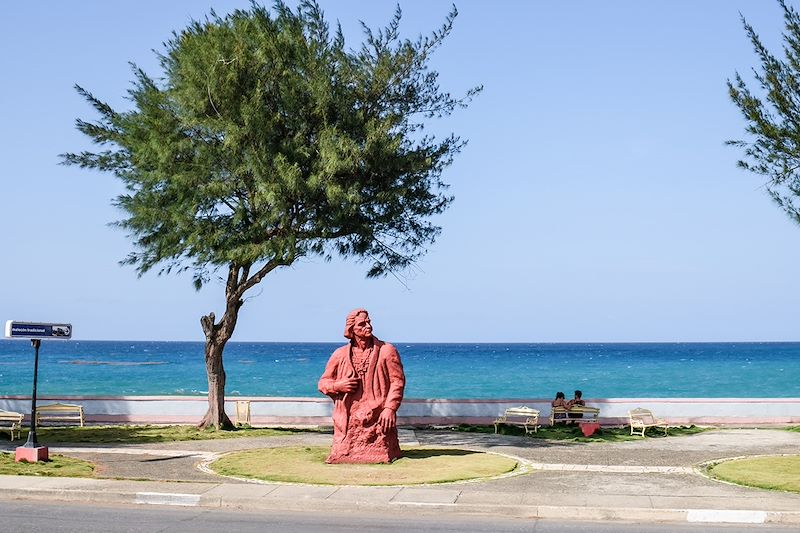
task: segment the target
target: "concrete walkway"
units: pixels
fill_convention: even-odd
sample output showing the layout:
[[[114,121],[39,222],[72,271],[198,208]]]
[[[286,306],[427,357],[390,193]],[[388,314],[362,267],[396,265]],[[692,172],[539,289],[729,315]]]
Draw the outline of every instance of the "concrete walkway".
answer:
[[[305,485],[280,483],[250,483],[218,476],[203,466],[223,452],[255,448],[306,445],[330,445],[331,435],[312,433],[274,437],[164,443],[156,445],[52,446],[49,452],[89,460],[97,465],[96,479],[0,476],[0,499],[48,499],[93,502],[206,506],[251,510],[364,509],[380,512],[494,514],[513,517],[600,520],[759,523],[766,522],[800,526],[800,495],[740,487],[713,481],[701,475],[700,463],[726,458],[761,454],[800,453],[800,433],[751,429],[747,430],[717,430],[684,437],[652,438],[620,443],[569,443],[510,436],[440,431],[401,431],[403,445],[444,446],[500,453],[518,458],[521,474],[486,480],[425,486],[378,487]],[[1,450],[12,451],[14,446],[4,442]]]

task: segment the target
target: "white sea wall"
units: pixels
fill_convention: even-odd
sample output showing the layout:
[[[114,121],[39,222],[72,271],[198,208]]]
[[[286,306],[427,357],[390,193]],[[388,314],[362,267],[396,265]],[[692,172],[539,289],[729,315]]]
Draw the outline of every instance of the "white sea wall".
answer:
[[[600,408],[600,422],[609,425],[626,423],[628,410],[638,407],[650,408],[657,417],[665,419],[673,425],[777,425],[800,424],[800,398],[759,399],[755,398],[619,398],[595,399],[587,398],[587,405]],[[197,423],[207,409],[207,398],[198,396],[46,396],[37,398],[37,406],[58,402],[83,405],[88,423]],[[541,411],[540,418],[544,422],[550,414],[550,399],[513,399],[495,400],[473,399],[405,399],[398,413],[400,425],[449,425],[463,423],[489,424],[507,408],[524,405]],[[249,401],[252,425],[329,425],[333,404],[328,398],[276,397],[228,397],[226,401],[226,411],[235,422],[237,401]],[[0,396],[0,409],[28,414],[30,410],[30,398],[25,396]]]

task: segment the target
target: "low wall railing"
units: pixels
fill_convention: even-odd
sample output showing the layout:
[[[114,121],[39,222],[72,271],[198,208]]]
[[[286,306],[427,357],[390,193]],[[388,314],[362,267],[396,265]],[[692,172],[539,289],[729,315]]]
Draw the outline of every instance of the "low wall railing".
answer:
[[[675,425],[779,425],[800,424],[800,398],[781,398],[773,399],[745,398],[586,398],[586,404],[600,409],[600,419],[603,424],[627,424],[627,411],[638,407],[644,407]],[[83,405],[88,423],[197,423],[207,410],[207,398],[202,396],[60,396],[38,396],[37,405],[60,402]],[[398,422],[402,425],[451,425],[463,423],[489,424],[507,408],[524,405],[540,410],[542,419],[550,415],[550,399],[421,399],[409,398],[404,400],[398,414]],[[256,425],[329,425],[333,404],[327,397],[226,397],[226,411],[233,420],[236,415],[236,401],[249,401],[251,424]],[[0,396],[0,409],[25,413],[30,413],[30,398],[26,396]]]

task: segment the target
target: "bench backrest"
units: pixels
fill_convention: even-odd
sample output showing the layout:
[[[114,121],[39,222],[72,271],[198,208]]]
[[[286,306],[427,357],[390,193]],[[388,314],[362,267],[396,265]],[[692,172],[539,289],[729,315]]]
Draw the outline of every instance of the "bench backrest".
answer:
[[[574,406],[570,409],[560,406],[555,406],[557,407],[552,407],[552,411],[556,413],[584,413],[599,414],[600,410],[599,408],[590,407],[586,406]]]
[[[578,413],[587,413],[598,414],[601,410],[598,408],[586,406],[574,406],[567,412]]]
[[[642,408],[637,408],[629,411],[629,419],[631,423],[636,422],[647,424],[652,424],[656,422],[654,416],[650,410]]]
[[[24,415],[20,413],[13,412],[2,410],[0,410],[0,420],[6,421],[19,422],[23,420]]]
[[[55,404],[42,405],[38,407],[37,411],[46,412],[71,412],[82,411],[82,405],[72,404],[57,403]]]
[[[538,417],[540,413],[538,410],[532,408],[521,406],[522,407],[508,408],[505,411],[505,416],[517,416]]]

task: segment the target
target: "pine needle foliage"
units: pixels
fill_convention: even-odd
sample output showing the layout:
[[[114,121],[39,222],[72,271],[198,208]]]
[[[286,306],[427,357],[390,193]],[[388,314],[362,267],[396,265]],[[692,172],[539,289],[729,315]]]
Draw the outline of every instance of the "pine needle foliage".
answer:
[[[123,262],[136,267],[140,275],[159,265],[162,272],[191,269],[198,289],[218,266],[291,265],[298,257],[340,255],[370,262],[368,276],[379,276],[409,266],[441,232],[428,218],[445,210],[452,200],[440,176],[464,144],[455,134],[440,140],[423,134],[424,119],[446,116],[469,101],[481,88],[477,86],[458,99],[439,89],[437,73],[429,68],[429,58],[450,32],[457,13],[454,7],[439,30],[413,41],[399,38],[400,9],[386,27],[375,32],[364,25],[365,40],[357,50],[348,50],[339,26],[332,34],[319,6],[313,1],[302,1],[295,11],[279,0],[271,10],[256,4],[223,17],[212,12],[204,21],[195,21],[167,42],[159,60],[165,77],[159,82],[133,65],[134,79],[129,95],[133,110],[117,111],[80,86],[76,88],[101,117],[96,122],[77,120],[77,128],[105,150],[63,155],[63,163],[114,173],[128,188],[115,202],[129,217],[116,223],[132,236],[136,250]]]
[[[796,222],[800,223],[800,14],[783,0],[777,0],[783,10],[785,28],[783,35],[783,57],[776,56],[767,49],[752,26],[742,17],[742,24],[760,62],[759,67],[753,69],[754,84],[750,87],[737,71],[734,79],[727,82],[730,97],[740,110],[746,121],[746,131],[751,140],[729,140],[727,144],[742,148],[745,157],[737,163],[741,168],[766,177],[765,188],[774,201]]]

